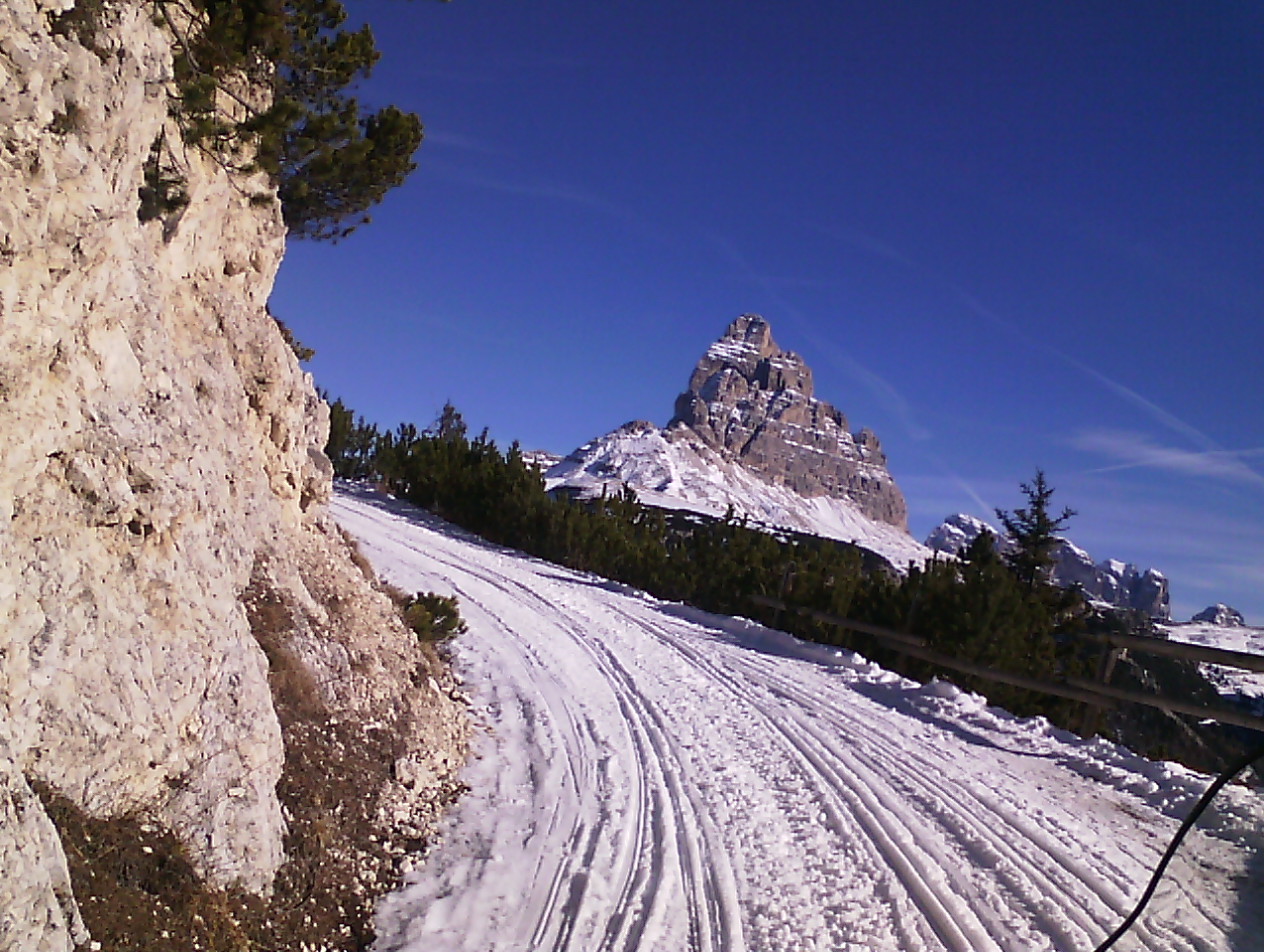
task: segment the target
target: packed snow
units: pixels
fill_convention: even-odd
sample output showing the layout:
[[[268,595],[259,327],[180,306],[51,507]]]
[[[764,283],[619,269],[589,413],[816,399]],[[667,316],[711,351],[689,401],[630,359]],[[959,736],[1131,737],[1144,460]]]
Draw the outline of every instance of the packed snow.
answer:
[[[401,503],[364,491],[343,491],[332,510],[384,576],[408,589],[456,594],[470,629],[455,645],[457,662],[484,731],[464,778],[470,787],[426,857],[379,909],[379,950],[429,952],[656,950],[876,952],[1089,952],[1118,924],[1136,899],[1178,824],[1208,780],[1175,765],[1149,762],[1103,740],[1083,741],[1036,719],[1017,719],[942,681],[923,686],[889,673],[855,654],[807,644],[747,621],[710,615],[484,543]],[[1264,807],[1258,792],[1234,787],[1216,801],[1177,855],[1149,910],[1116,949],[1201,952],[1259,949],[1264,930]]]
[[[1233,624],[1216,624],[1200,622],[1160,625],[1171,640],[1264,656],[1264,628]],[[1221,665],[1202,663],[1199,668],[1226,698],[1247,700],[1256,711],[1264,713],[1264,674]]]

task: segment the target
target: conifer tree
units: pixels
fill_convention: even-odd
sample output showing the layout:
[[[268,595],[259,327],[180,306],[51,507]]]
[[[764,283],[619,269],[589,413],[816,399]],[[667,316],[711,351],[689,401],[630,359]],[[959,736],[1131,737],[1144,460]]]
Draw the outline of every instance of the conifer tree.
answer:
[[[997,508],[995,513],[1015,546],[1006,556],[1006,561],[1017,577],[1030,589],[1049,581],[1049,573],[1053,563],[1053,550],[1059,533],[1076,513],[1074,509],[1066,508],[1055,519],[1050,512],[1050,500],[1054,491],[1047,483],[1043,470],[1038,468],[1032,482],[1019,484],[1028,501],[1028,506],[1011,512]]]
[[[411,158],[423,139],[419,118],[392,105],[366,113],[350,90],[370,73],[379,56],[370,27],[344,31],[347,14],[341,0],[152,0],[156,11],[175,36],[175,70],[179,94],[172,106],[186,137],[229,163],[247,145],[256,166],[272,175],[292,236],[336,240],[368,221],[367,211],[416,167]],[[257,102],[260,89],[268,93],[266,105]]]

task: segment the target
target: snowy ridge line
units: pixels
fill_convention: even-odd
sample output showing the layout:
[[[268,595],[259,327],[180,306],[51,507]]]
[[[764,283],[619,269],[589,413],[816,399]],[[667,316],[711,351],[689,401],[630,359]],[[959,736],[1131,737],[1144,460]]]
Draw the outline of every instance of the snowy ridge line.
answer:
[[[633,488],[642,503],[662,509],[692,511],[722,519],[728,507],[766,529],[808,533],[861,546],[887,559],[898,572],[933,557],[934,552],[897,527],[868,518],[852,499],[821,495],[805,497],[785,485],[774,484],[695,439],[681,439],[644,421],[630,424],[587,443],[551,467],[545,474],[546,490],[563,488],[589,498],[622,491],[625,486]],[[884,467],[860,460],[854,464],[878,483],[893,482]]]
[[[464,777],[472,789],[447,821],[442,840],[378,912],[380,952],[609,952],[750,949],[765,952],[932,952],[983,949],[1089,952],[1139,892],[1176,824],[1207,780],[1173,764],[1154,764],[1104,741],[1083,742],[1036,719],[1019,720],[941,682],[918,686],[848,652],[806,644],[748,621],[710,615],[478,541],[406,506],[362,494],[335,498],[333,512],[383,574],[406,587],[456,594],[471,631],[456,642],[461,672],[490,731]],[[1264,933],[1264,841],[1258,796],[1228,789],[1178,856],[1154,903],[1128,941],[1142,952],[1239,952]]]

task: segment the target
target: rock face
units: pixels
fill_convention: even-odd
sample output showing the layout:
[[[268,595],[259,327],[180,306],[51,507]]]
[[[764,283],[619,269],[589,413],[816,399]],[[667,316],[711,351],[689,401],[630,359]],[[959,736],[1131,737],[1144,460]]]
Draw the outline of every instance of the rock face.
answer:
[[[867,428],[853,435],[842,412],[813,396],[812,373],[799,355],[781,349],[773,339],[770,326],[762,317],[747,314],[739,317],[704,355],[691,375],[687,390],[676,399],[675,415],[668,428],[685,427],[707,445],[776,485],[783,485],[805,497],[829,496],[848,499],[868,517],[903,529],[907,528],[907,509],[903,496],[888,471],[877,437]]]
[[[1168,582],[1165,576],[1153,568],[1141,571],[1134,565],[1116,560],[1105,560],[1095,563],[1087,552],[1065,539],[1059,539],[1053,552],[1054,562],[1051,577],[1053,583],[1064,586],[1079,585],[1089,598],[1120,608],[1142,612],[1160,621],[1170,617],[1170,604]],[[966,514],[957,514],[949,517],[929,534],[925,544],[934,550],[958,555],[985,529],[998,539],[998,547],[1003,553],[1011,544],[996,528],[977,518]]]
[[[1162,573],[1152,568],[1141,571],[1137,566],[1117,560],[1105,560],[1095,563],[1088,553],[1066,540],[1061,540],[1054,553],[1053,581],[1064,586],[1078,584],[1090,598],[1116,607],[1138,611],[1158,620],[1170,618],[1170,604],[1168,580]]]
[[[140,811],[178,835],[196,869],[212,884],[266,893],[283,856],[284,821],[275,790],[285,754],[265,652],[247,614],[246,593],[265,593],[288,613],[284,654],[307,671],[330,715],[350,717],[391,709],[407,720],[401,758],[435,778],[449,777],[461,755],[465,716],[444,690],[422,695],[410,679],[429,664],[382,596],[349,561],[345,545],[320,506],[330,490],[331,468],[322,453],[328,414],[264,308],[284,247],[284,228],[265,181],[234,174],[183,142],[166,114],[172,55],[167,37],[141,2],[104,4],[91,28],[65,29],[70,0],[6,0],[0,7],[0,428],[6,439],[0,459],[0,869],[0,949],[62,950],[85,940],[57,835],[31,788],[42,783],[96,817]],[[139,195],[158,153],[182,177],[188,204],[158,216],[141,214]]]
[[[1194,615],[1190,621],[1212,624],[1223,627],[1244,627],[1246,623],[1243,615],[1235,609],[1222,603],[1217,603]]]
[[[970,515],[958,513],[948,517],[928,535],[924,545],[935,551],[956,555],[964,551],[985,530],[996,536],[996,530],[984,521]]]
[[[643,502],[663,508],[691,510],[722,518],[728,510],[768,529],[783,528],[857,544],[882,556],[899,570],[922,562],[933,554],[908,534],[905,501],[888,470],[876,437],[866,429],[853,436],[841,411],[813,397],[812,372],[798,355],[779,349],[765,320],[744,314],[708,350],[691,375],[688,389],[676,399],[674,419],[664,429],[645,421],[633,421],[574,450],[545,473],[548,491],[589,498],[633,489]]]

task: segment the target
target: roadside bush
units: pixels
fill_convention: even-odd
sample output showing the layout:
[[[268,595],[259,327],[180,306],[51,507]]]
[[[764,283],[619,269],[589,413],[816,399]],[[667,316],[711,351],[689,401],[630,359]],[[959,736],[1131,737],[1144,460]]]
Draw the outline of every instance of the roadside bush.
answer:
[[[419,592],[400,604],[400,613],[406,625],[424,642],[443,643],[467,631],[469,627],[460,615],[458,601],[455,596],[443,596],[435,593]]]

